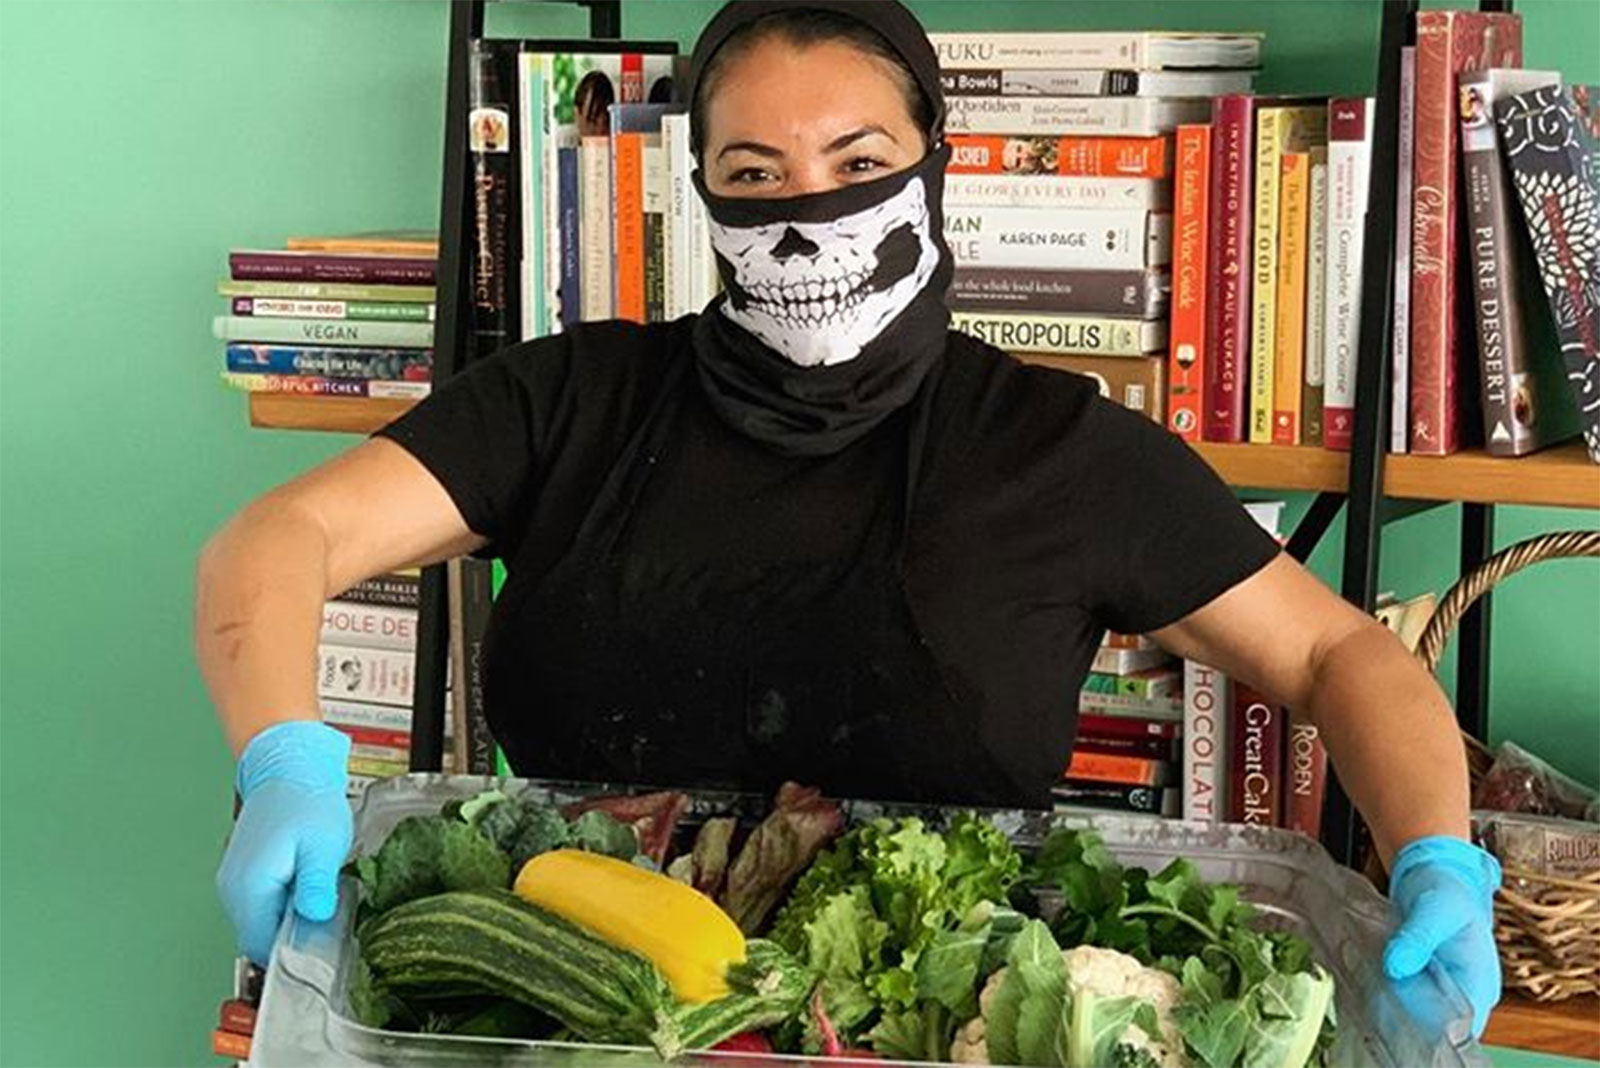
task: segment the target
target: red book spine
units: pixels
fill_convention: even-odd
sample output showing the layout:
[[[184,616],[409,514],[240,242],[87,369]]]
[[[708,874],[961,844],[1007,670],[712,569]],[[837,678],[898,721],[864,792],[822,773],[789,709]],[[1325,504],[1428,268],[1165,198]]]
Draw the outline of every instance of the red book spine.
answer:
[[[315,254],[300,252],[236,251],[229,255],[230,272],[234,280],[284,280],[433,286],[436,278],[436,260],[381,256],[361,256],[329,253]]]
[[[1457,241],[1459,142],[1457,74],[1497,67],[1521,67],[1521,17],[1511,14],[1432,9],[1417,14],[1416,78],[1414,124],[1410,386],[1411,452],[1426,455],[1446,455],[1460,449],[1461,417],[1458,390],[1458,317],[1461,309],[1457,280],[1464,263]]]
[[[1075,751],[1063,777],[1083,781],[1123,783],[1128,785],[1159,786],[1171,785],[1172,777],[1172,766],[1170,762],[1128,755]]]
[[[404,750],[410,747],[410,732],[335,723],[328,724],[347,735],[354,744]]]
[[[614,206],[615,312],[616,318],[641,323],[646,322],[643,186],[643,135],[635,133],[617,133],[613,139],[614,179],[613,200]]]
[[[1211,180],[1206,277],[1210,303],[1207,314],[1205,405],[1202,433],[1204,440],[1214,442],[1240,442],[1244,439],[1250,334],[1250,264],[1254,197],[1253,178],[1254,99],[1248,95],[1234,94],[1217,97],[1213,110]]]
[[[1284,734],[1282,710],[1253,689],[1235,680],[1230,732],[1233,744],[1229,817],[1231,822],[1273,827],[1281,825]]]
[[[1177,164],[1174,200],[1174,240],[1168,382],[1168,427],[1184,441],[1201,441],[1206,367],[1206,314],[1209,292],[1206,266],[1211,154],[1211,127],[1207,125],[1182,125],[1178,128],[1176,150]]]
[[[1173,762],[1182,758],[1177,750],[1179,743],[1153,736],[1134,737],[1123,735],[1099,735],[1080,732],[1074,744],[1074,752],[1108,755],[1118,755],[1145,758],[1151,760]]]
[[[251,1037],[220,1029],[215,1029],[212,1035],[212,1049],[214,1054],[219,1057],[241,1061],[249,1060],[251,1048]]]
[[[221,1003],[219,1014],[219,1028],[230,1033],[248,1036],[253,1035],[258,1008],[241,998],[230,998]]]
[[[1327,756],[1316,726],[1291,712],[1286,756],[1285,827],[1320,840],[1322,815],[1326,788]]]
[[[1152,737],[1170,741],[1183,736],[1182,723],[1141,719],[1136,717],[1108,716],[1089,714],[1080,714],[1076,723],[1079,736],[1116,737]]]

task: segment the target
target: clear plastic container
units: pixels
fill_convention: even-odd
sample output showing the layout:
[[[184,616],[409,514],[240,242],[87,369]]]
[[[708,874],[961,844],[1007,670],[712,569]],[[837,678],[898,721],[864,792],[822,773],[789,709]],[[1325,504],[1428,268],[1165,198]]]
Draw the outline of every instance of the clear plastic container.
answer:
[[[1339,1036],[1332,1063],[1353,1066],[1486,1066],[1490,1062],[1470,1037],[1470,1009],[1454,983],[1434,969],[1403,985],[1385,981],[1378,963],[1389,926],[1388,906],[1368,882],[1338,865],[1315,843],[1287,832],[1231,825],[1216,827],[1103,812],[985,811],[1020,847],[1034,847],[1050,830],[1062,826],[1094,829],[1124,864],[1156,870],[1180,855],[1192,861],[1207,879],[1238,884],[1271,922],[1306,936],[1337,983]],[[513,1065],[540,1068],[661,1063],[653,1051],[647,1049],[390,1032],[364,1026],[350,1013],[347,996],[350,965],[356,952],[351,927],[358,886],[346,880],[335,917],[324,923],[304,922],[291,914],[280,931],[267,974],[249,1063],[264,1068],[312,1068],[325,1065],[466,1066]],[[436,813],[445,801],[493,788],[558,804],[595,794],[629,792],[629,788],[467,776],[413,775],[375,782],[356,806],[355,849],[363,855],[374,851],[405,815]],[[778,1068],[806,1063],[837,1068],[844,1060],[709,1052],[688,1054],[674,1063],[695,1068]],[[697,793],[683,822],[690,828],[709,815],[731,814],[757,821],[767,810],[769,799],[749,795]],[[954,809],[845,801],[850,822],[882,815],[918,815],[938,826]],[[856,1062],[886,1068],[890,1061]]]

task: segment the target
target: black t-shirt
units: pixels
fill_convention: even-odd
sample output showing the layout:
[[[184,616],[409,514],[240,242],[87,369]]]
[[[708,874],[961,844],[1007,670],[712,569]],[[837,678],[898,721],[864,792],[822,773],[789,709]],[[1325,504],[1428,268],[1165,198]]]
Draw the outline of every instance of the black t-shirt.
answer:
[[[902,584],[916,636],[994,773],[965,791],[957,768],[929,772],[925,800],[1044,805],[1070,754],[1079,690],[1105,629],[1139,634],[1176,622],[1263,567],[1279,550],[1202,460],[1160,426],[1101,397],[1090,379],[1026,364],[955,331],[925,398],[926,432],[906,513],[908,416],[891,418],[839,453],[820,457],[787,457],[725,426],[706,401],[691,368],[691,317],[669,324],[595,323],[515,346],[474,365],[381,432],[416,456],[445,487],[468,525],[508,567],[509,583],[493,620],[486,681],[491,721],[521,774],[585,771],[541,763],[541,736],[586,703],[583,694],[537,683],[527,661],[551,644],[531,633],[541,581],[578,550],[594,503],[659,403],[672,401],[670,434],[640,458],[650,474],[615,524],[621,556],[638,551],[667,574],[706,573],[711,584],[738,585],[742,567],[778,563],[783,574],[818,574],[821,590],[839,563],[880,553],[905,515]],[[684,784],[707,779],[752,788],[827,770],[719,767],[717,738],[706,737],[706,759],[642,755],[589,776]],[[671,636],[649,635],[618,646],[617,666],[640,694],[673,693],[686,666],[654,651],[672,645]],[[738,645],[741,620],[710,621],[710,641]],[[834,790],[903,795],[906,782],[879,789],[845,777]],[[724,732],[728,721],[708,713],[702,733]],[[663,562],[649,546],[672,546]]]

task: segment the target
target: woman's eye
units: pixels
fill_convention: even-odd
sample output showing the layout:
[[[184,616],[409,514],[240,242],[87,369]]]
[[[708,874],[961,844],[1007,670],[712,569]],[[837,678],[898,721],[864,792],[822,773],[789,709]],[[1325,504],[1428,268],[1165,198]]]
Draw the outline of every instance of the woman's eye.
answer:
[[[737,184],[752,184],[772,179],[770,173],[759,168],[742,168],[729,176],[729,182]]]
[[[878,159],[870,157],[855,157],[846,162],[845,168],[849,173],[856,174],[871,173],[885,166],[884,162]]]

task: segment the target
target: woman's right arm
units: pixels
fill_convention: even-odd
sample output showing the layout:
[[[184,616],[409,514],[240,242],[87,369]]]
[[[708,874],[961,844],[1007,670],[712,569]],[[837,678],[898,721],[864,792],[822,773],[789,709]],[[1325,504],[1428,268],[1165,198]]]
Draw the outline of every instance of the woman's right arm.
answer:
[[[487,540],[470,530],[453,501],[438,480],[405,449],[387,439],[373,438],[248,504],[208,541],[198,561],[194,637],[200,667],[235,758],[262,729],[289,720],[320,720],[314,665],[324,602],[368,577],[401,567],[435,563],[481,548]]]

